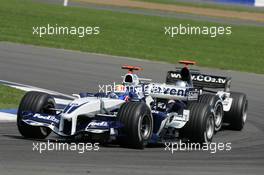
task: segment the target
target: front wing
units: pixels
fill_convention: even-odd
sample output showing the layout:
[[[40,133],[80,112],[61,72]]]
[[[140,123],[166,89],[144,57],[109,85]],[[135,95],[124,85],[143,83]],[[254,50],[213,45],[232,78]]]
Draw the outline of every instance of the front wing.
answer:
[[[73,135],[63,131],[70,130],[72,129],[70,128],[60,128],[60,125],[61,119],[60,115],[50,115],[37,113],[25,112],[23,114],[22,121],[29,125],[34,126],[50,128],[53,132],[61,136],[70,136],[77,135],[84,132],[91,133],[99,134],[104,133],[110,133],[108,134],[112,136],[116,136],[118,135],[118,131],[117,130],[123,127],[122,123],[116,120],[116,117],[104,116],[97,116],[90,118],[87,117],[87,120],[80,122],[76,125],[76,131]],[[72,125],[70,124],[68,125],[64,125],[64,127],[71,127]]]

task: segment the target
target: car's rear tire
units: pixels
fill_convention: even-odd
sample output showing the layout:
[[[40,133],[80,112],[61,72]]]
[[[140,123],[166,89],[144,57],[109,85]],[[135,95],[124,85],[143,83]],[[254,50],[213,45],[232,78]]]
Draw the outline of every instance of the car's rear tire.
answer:
[[[51,131],[49,128],[43,127],[31,126],[22,121],[22,113],[25,111],[29,111],[33,113],[52,114],[54,114],[54,111],[50,111],[49,108],[55,108],[55,102],[53,97],[46,93],[40,92],[30,91],[25,94],[20,103],[17,114],[17,126],[19,131],[21,135],[27,138],[32,138],[41,139],[45,138],[49,135]]]
[[[237,130],[239,131],[243,129],[245,122],[246,122],[247,114],[248,101],[245,94],[243,93],[235,92],[231,92],[229,96],[233,99],[230,110],[224,114],[224,121],[228,123],[229,123],[229,125],[230,129]]]
[[[219,131],[221,129],[223,121],[223,114],[224,116],[223,106],[221,102],[221,100],[218,96],[211,94],[204,94],[199,97],[199,102],[204,103],[211,105],[212,109],[214,110],[215,124],[215,131]]]
[[[209,143],[212,141],[214,134],[214,127],[215,129],[214,122],[214,115],[209,104],[193,102],[189,104],[188,103],[188,108],[190,111],[189,121],[186,124],[180,131],[180,135],[185,138],[194,143],[201,143],[199,144],[205,143]]]
[[[117,115],[118,120],[125,126],[121,129],[122,134],[126,134],[124,135],[126,136],[120,139],[120,144],[123,146],[127,146],[132,148],[143,149],[147,144],[151,138],[153,130],[153,119],[151,114],[151,110],[149,108],[145,103],[139,102],[127,102],[129,103],[124,103],[120,108]]]

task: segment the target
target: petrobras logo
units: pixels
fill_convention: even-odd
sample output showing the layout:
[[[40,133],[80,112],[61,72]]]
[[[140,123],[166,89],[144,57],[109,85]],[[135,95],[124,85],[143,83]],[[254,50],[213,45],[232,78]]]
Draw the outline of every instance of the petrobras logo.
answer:
[[[68,105],[73,106],[79,106],[79,104],[77,103],[71,103]]]
[[[74,102],[70,103],[69,106],[74,107],[78,107],[83,105],[87,103],[89,103],[89,101],[85,100],[87,101]]]
[[[215,83],[224,84],[226,83],[226,79],[222,77],[213,76],[207,75],[199,74],[197,75],[192,75],[191,78],[193,81],[207,82],[210,83]],[[181,79],[181,75],[178,73],[171,73],[170,75],[172,78]]]
[[[59,123],[59,119],[58,119],[54,116],[48,116],[50,115],[45,116],[38,114],[36,114],[32,117],[40,119],[49,120],[50,121],[58,124]]]

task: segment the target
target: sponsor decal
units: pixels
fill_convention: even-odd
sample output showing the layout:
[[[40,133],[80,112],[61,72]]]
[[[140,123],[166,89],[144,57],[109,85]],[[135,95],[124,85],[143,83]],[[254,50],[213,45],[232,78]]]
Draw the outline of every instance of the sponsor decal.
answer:
[[[201,74],[197,75],[192,75],[191,78],[193,81],[207,82],[210,83],[215,83],[224,84],[226,83],[226,79],[221,77],[212,76],[208,75],[204,75]],[[181,75],[178,73],[171,73],[170,75],[172,78],[181,79]]]
[[[186,97],[186,96],[191,99],[195,99],[198,98],[199,92],[197,89],[193,88],[178,88],[174,86],[161,84],[153,84],[148,87],[149,89],[149,93],[152,94],[157,94],[168,95],[177,96]]]
[[[159,86],[155,85],[151,88],[150,92],[154,94],[159,94],[170,95],[185,96],[187,95],[188,91],[187,89],[173,88],[174,87]]]
[[[104,121],[99,122],[95,121],[90,122],[87,126],[86,129],[90,128],[101,127],[108,127],[108,123]]]
[[[59,123],[59,119],[58,119],[54,116],[49,116],[51,115],[45,116],[38,114],[34,114],[33,117],[36,118],[47,120],[49,120],[50,121],[58,124]]]
[[[82,106],[90,102],[88,101],[86,102],[81,104],[75,103],[71,103],[64,109],[64,113],[69,113],[70,114],[71,113]]]

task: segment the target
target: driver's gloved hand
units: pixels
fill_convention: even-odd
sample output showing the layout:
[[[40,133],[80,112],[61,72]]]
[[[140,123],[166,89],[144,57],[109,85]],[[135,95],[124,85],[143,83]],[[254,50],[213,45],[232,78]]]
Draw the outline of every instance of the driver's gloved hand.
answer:
[[[110,98],[117,99],[119,98],[117,94],[113,93],[112,93],[108,94],[109,99]]]

